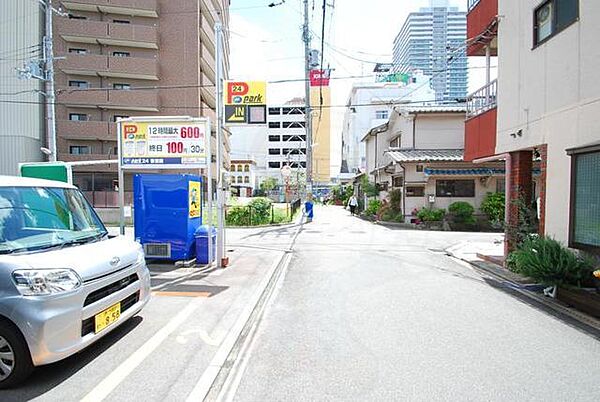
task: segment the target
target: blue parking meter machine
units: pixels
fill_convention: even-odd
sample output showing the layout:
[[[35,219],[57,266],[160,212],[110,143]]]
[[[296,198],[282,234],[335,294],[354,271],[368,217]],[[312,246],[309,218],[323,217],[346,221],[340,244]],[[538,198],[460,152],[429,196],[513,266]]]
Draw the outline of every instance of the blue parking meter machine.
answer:
[[[142,244],[147,258],[175,261],[195,258],[195,232],[202,223],[202,178],[198,176],[189,174],[135,174],[134,179],[134,231],[136,240]]]

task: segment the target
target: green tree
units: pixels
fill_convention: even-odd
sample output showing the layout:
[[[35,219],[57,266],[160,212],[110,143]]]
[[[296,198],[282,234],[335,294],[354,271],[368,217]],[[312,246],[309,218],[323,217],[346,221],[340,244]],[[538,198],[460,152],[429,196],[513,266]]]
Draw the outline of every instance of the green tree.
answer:
[[[272,177],[267,177],[269,178],[264,179],[262,183],[260,185],[260,189],[266,193],[267,193],[277,188],[278,184],[279,184],[277,179]]]

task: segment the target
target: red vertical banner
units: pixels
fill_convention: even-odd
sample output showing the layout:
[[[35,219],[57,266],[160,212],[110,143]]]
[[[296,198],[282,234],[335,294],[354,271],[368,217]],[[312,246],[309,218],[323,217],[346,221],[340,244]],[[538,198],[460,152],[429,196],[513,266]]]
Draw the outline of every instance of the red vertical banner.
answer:
[[[318,69],[310,70],[310,83],[311,87],[329,86],[330,74],[331,70],[327,69],[323,70]]]

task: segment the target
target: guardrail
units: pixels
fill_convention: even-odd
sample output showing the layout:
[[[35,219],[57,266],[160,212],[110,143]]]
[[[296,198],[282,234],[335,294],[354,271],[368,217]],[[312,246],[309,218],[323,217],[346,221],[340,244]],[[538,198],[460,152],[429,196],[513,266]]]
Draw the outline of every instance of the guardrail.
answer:
[[[489,84],[484,86],[471,94],[467,98],[467,118],[474,117],[492,109],[497,107],[497,80],[492,80]]]

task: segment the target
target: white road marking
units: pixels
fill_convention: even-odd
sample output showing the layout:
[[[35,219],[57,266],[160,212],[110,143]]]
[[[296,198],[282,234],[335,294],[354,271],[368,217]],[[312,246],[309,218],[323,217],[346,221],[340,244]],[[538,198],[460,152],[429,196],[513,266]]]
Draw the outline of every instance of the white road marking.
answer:
[[[200,339],[205,343],[210,346],[218,346],[221,342],[220,340],[216,340],[210,336],[206,330],[202,329],[193,329],[182,332],[178,335],[176,339],[178,343],[183,344],[187,344],[187,339],[190,335],[194,334],[198,334]]]
[[[85,402],[98,402],[103,400],[139,365],[174,331],[191,316],[198,306],[198,299],[194,299],[170,321],[128,358],[111,373],[106,377],[80,401]]]

